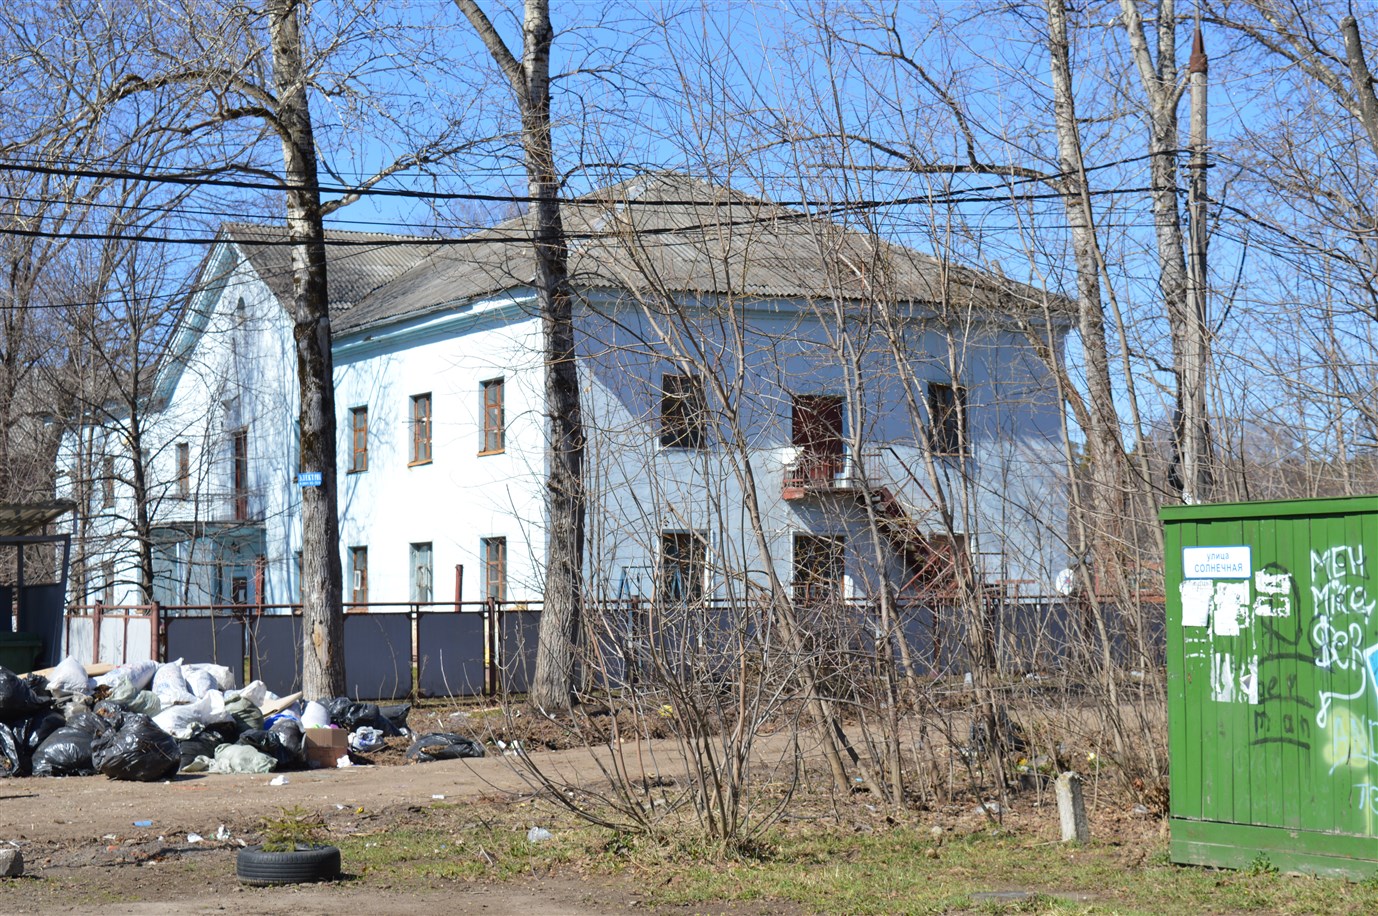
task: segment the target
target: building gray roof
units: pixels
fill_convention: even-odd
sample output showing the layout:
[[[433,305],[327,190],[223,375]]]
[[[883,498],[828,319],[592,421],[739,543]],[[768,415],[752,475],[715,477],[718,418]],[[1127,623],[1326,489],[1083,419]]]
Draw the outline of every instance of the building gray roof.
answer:
[[[416,264],[437,246],[436,240],[400,235],[358,232],[329,229],[326,233],[328,248],[327,277],[332,317],[343,313],[370,293]],[[234,243],[249,261],[258,275],[286,307],[291,304],[293,292],[291,249],[285,227],[229,222],[222,227],[222,234]]]
[[[880,299],[960,310],[970,308],[990,312],[1040,312],[1045,302],[1054,313],[1065,313],[1070,305],[1062,298],[994,275],[968,269],[791,208],[676,173],[659,173],[622,182],[562,204],[561,215],[569,246],[570,281],[577,290],[613,289],[639,296],[716,295],[742,303],[785,299],[866,301]],[[439,312],[492,294],[531,287],[535,274],[532,216],[529,212],[463,238],[447,240],[329,231],[329,279],[336,332],[346,332]],[[285,239],[284,230],[237,224],[227,229],[281,300],[291,302],[290,250],[264,241]]]

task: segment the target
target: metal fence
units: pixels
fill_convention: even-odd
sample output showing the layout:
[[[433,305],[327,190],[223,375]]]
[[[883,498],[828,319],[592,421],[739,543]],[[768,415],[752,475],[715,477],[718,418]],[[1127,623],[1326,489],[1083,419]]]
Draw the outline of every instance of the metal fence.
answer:
[[[527,692],[534,670],[541,611],[539,603],[439,602],[435,603],[378,603],[346,607],[343,629],[343,653],[348,695],[358,699],[389,699],[420,696],[466,696]],[[150,606],[132,608],[88,607],[70,609],[65,622],[66,652],[83,661],[124,662],[144,658],[218,663],[264,683],[280,695],[300,690],[302,619],[300,606]],[[589,684],[613,690],[635,685],[656,671],[691,670],[703,677],[728,677],[743,664],[763,664],[783,649],[772,631],[772,616],[764,606],[712,601],[683,604],[623,601],[585,605],[582,679]],[[868,665],[892,658],[913,675],[929,677],[971,671],[971,612],[962,613],[949,604],[908,602],[882,609],[873,603],[853,601],[796,606],[796,615],[808,646],[836,657],[836,663]],[[1012,673],[1059,669],[1098,642],[1101,629],[1088,602],[991,595],[980,604],[977,622],[998,669]],[[1131,615],[1101,607],[1113,658],[1129,666],[1161,663],[1163,638],[1161,606],[1140,604]]]

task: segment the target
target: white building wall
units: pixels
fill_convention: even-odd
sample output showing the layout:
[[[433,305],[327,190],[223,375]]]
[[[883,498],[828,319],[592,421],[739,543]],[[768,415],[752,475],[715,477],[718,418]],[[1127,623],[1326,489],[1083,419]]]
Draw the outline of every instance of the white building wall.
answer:
[[[741,596],[745,581],[762,586],[769,570],[788,584],[794,533],[843,534],[849,545],[848,571],[853,593],[866,593],[878,575],[861,505],[837,494],[786,502],[780,495],[784,468],[798,453],[789,443],[792,394],[837,394],[846,397],[848,435],[857,435],[873,484],[888,487],[929,530],[936,532],[920,418],[915,416],[905,390],[922,403],[925,381],[958,382],[968,388],[971,453],[962,463],[969,486],[952,486],[958,527],[973,540],[986,578],[1047,580],[1064,562],[1065,491],[1060,478],[1060,417],[1050,381],[1019,333],[996,322],[975,323],[959,335],[930,321],[912,321],[904,372],[883,340],[858,334],[847,343],[827,315],[792,302],[760,303],[736,315],[709,301],[678,325],[628,302],[603,297],[580,320],[580,366],[588,439],[590,588],[601,597],[649,596],[663,531],[706,531],[718,573],[710,594]],[[350,547],[368,547],[369,601],[407,602],[411,595],[410,544],[431,543],[434,600],[453,600],[456,565],[464,568],[464,599],[483,595],[481,539],[504,536],[508,545],[507,596],[514,602],[540,599],[544,557],[545,428],[540,330],[529,294],[495,297],[434,316],[337,337],[335,351],[341,541],[346,603],[350,598]],[[261,525],[266,603],[298,600],[299,513],[296,368],[290,321],[283,307],[229,245],[220,247],[207,270],[225,270],[226,282],[200,297],[181,368],[150,433],[157,519],[165,525],[232,521],[229,434],[241,425],[249,430],[250,519]],[[720,447],[733,425],[719,426],[707,450],[667,449],[659,445],[660,378],[663,372],[703,373],[732,392],[742,449]],[[503,377],[507,444],[502,454],[481,456],[481,381]],[[162,561],[178,600],[199,603],[226,598],[206,564],[192,569],[169,555]],[[432,396],[432,461],[410,463],[410,398],[425,392]],[[350,408],[369,408],[368,470],[351,474]],[[176,446],[189,444],[192,471],[191,498],[177,497]],[[753,474],[764,544],[756,535],[742,480]],[[119,542],[120,511],[99,521],[110,545]]]
[[[507,597],[512,601],[539,600],[544,549],[543,494],[545,433],[539,324],[530,314],[529,303],[501,297],[434,319],[406,323],[387,332],[339,338],[336,349],[341,534],[347,574],[349,547],[368,547],[370,601],[407,601],[411,594],[410,544],[433,544],[434,600],[453,601],[456,565],[464,567],[463,600],[480,600],[483,588],[480,543],[483,538],[505,537],[508,544]],[[481,455],[481,382],[503,378],[507,445],[501,454]],[[432,462],[411,465],[411,398],[424,392],[432,394]],[[368,469],[357,473],[348,472],[352,448],[349,409],[366,405],[369,425]]]

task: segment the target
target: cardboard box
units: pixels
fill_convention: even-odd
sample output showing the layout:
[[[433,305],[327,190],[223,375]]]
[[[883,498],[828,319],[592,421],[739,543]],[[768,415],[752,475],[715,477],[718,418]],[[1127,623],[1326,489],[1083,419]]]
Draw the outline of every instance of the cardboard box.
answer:
[[[309,728],[304,731],[304,750],[308,766],[312,768],[336,768],[339,757],[348,755],[348,732],[339,728]]]

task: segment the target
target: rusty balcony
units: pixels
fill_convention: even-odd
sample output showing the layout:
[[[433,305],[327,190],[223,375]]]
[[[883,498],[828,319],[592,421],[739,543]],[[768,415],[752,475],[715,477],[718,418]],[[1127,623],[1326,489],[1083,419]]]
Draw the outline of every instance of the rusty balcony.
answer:
[[[812,495],[829,494],[854,495],[858,488],[851,462],[843,455],[823,455],[806,452],[785,466],[782,484],[782,498],[788,501],[799,500]]]

